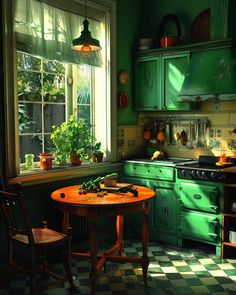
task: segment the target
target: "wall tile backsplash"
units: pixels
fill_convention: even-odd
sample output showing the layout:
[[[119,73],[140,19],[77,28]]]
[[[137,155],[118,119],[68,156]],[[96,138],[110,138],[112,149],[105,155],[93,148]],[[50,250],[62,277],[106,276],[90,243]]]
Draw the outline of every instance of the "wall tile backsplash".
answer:
[[[188,157],[197,158],[200,154],[213,155],[217,156],[224,153],[229,156],[236,156],[236,102],[224,102],[220,103],[220,107],[221,113],[212,111],[209,101],[204,105],[204,102],[201,107],[201,112],[187,112],[183,114],[158,112],[140,113],[138,117],[138,126],[122,126],[118,127],[117,135],[118,151],[118,158],[122,159],[142,157],[146,157],[146,148],[151,146],[159,150],[163,151],[170,156]],[[166,139],[164,143],[159,142],[156,139],[156,132],[158,132],[158,126],[154,126],[153,122],[167,118],[172,124],[166,125],[164,130],[166,135]],[[147,126],[152,126],[152,138],[150,141],[143,138],[143,133]],[[188,139],[187,143],[183,146],[178,138],[179,134],[184,130],[186,132]],[[207,124],[200,125],[200,127],[196,128],[197,125],[193,122],[200,122],[202,119],[207,120]],[[176,120],[172,119],[176,117]]]

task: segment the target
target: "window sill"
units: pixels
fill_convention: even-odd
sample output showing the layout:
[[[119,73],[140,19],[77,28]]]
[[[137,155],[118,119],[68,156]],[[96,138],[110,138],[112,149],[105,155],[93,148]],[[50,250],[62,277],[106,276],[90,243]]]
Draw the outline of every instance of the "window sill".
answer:
[[[19,182],[24,186],[29,186],[33,185],[46,183],[50,183],[58,181],[70,179],[92,175],[109,173],[114,172],[119,172],[122,164],[120,163],[102,162],[104,163],[87,163],[80,166],[56,166],[49,170],[41,170],[38,168],[31,170],[26,170],[22,171],[20,175],[14,178],[9,179],[8,182],[9,186]]]

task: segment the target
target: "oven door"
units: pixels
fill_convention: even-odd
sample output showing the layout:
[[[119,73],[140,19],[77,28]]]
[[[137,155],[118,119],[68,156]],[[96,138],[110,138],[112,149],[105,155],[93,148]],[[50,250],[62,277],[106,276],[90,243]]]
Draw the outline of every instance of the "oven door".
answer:
[[[223,185],[220,183],[213,183],[207,182],[209,183],[204,184],[204,182],[198,181],[200,182],[194,181],[180,181],[178,185],[179,199],[181,208],[186,208],[194,210],[207,212],[212,213],[219,213],[221,208],[220,204],[220,200],[222,195]]]
[[[196,212],[188,210],[182,210],[180,217],[178,231],[179,236],[185,238],[190,238],[188,239],[215,244],[220,243],[220,224],[219,217],[216,215]]]

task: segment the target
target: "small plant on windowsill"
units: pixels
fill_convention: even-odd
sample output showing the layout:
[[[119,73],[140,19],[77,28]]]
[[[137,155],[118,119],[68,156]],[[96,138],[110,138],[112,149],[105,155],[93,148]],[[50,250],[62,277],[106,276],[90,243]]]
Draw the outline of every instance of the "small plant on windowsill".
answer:
[[[82,161],[89,159],[89,153],[94,142],[94,138],[92,134],[91,125],[86,123],[83,118],[77,118],[77,116],[70,116],[68,122],[63,122],[59,127],[55,126],[52,126],[52,130],[51,139],[55,149],[56,162],[60,164],[63,163],[67,163],[70,158],[71,165],[81,165]]]
[[[103,158],[103,154],[104,154],[101,150],[101,142],[99,142],[95,143],[95,144],[91,146],[91,156],[92,162],[97,163],[98,163],[102,162]]]

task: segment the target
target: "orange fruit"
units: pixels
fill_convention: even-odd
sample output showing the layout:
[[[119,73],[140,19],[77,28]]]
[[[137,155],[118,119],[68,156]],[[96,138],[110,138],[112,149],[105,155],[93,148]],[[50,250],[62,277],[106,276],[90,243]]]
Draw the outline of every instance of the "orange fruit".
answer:
[[[166,137],[164,132],[161,130],[157,133],[157,136],[156,136],[158,140],[162,142],[165,141]]]
[[[151,131],[149,130],[145,130],[143,133],[143,138],[146,140],[150,140],[151,138]]]

